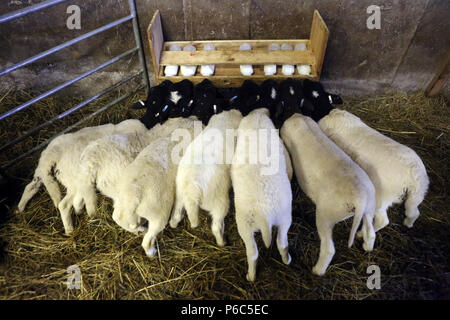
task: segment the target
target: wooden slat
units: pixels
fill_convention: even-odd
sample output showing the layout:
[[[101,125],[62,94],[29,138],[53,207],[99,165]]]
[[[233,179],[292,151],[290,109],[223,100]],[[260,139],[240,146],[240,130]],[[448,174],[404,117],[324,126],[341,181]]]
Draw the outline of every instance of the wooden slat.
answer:
[[[264,75],[264,67],[261,65],[253,65],[254,74],[250,76],[243,76],[240,72],[239,66],[229,65],[221,65],[216,67],[215,74],[209,77],[205,77],[200,74],[200,68],[198,67],[195,75],[190,77],[183,77],[180,71],[177,76],[170,76],[168,77],[163,75],[163,68],[162,66],[157,78],[157,82],[159,83],[165,80],[170,80],[175,82],[187,79],[196,84],[207,78],[220,87],[229,87],[240,86],[244,80],[252,80],[258,83],[260,83],[267,79],[272,79],[276,81],[281,81],[290,78],[301,80],[307,78],[313,80],[319,80],[317,74],[313,73],[309,76],[299,75],[296,70],[294,75],[289,76],[281,74],[281,66],[277,66],[277,73],[272,76],[268,76]]]
[[[214,75],[210,77],[221,76],[242,76],[239,66],[233,65],[216,65]],[[252,76],[265,76],[264,71],[264,65],[252,65],[254,72]],[[289,77],[282,74],[282,66],[278,64],[275,76]],[[200,67],[197,67],[196,72],[194,76],[201,76]],[[163,72],[163,68],[161,65],[159,76],[164,76]],[[314,69],[314,65],[312,65],[312,77],[316,76]],[[177,76],[182,76],[180,69]],[[294,73],[297,74],[297,68]]]
[[[314,55],[311,51],[282,51],[254,50],[249,51],[229,50],[218,50],[214,51],[196,51],[192,52],[180,51],[164,51],[160,61],[160,65],[185,65],[230,64],[275,64],[312,64],[316,63]]]
[[[280,46],[285,43],[289,44],[295,47],[296,44],[300,43],[304,43],[309,47],[309,39],[286,39],[282,40],[278,39],[272,40],[213,40],[191,41],[169,41],[165,42],[165,46],[164,50],[168,51],[171,45],[178,45],[182,48],[187,45],[191,45],[195,46],[198,50],[202,50],[204,45],[208,44],[212,44],[218,49],[233,49],[238,50],[240,45],[244,43],[247,43],[251,45],[253,49],[267,49],[268,46],[273,43],[279,44]]]
[[[318,75],[320,75],[326,50],[327,43],[329,35],[329,31],[324,21],[316,9],[314,12],[312,25],[310,35],[310,45],[309,49],[313,52],[316,62],[316,71]]]
[[[446,63],[441,67],[433,79],[428,86],[425,92],[427,96],[434,96],[438,94],[444,86],[448,80],[450,76],[450,55],[447,59]]]
[[[159,69],[161,55],[164,45],[164,39],[162,29],[161,16],[159,10],[156,11],[147,30],[147,34],[149,42],[150,49],[155,75]]]
[[[276,81],[280,81],[290,78],[301,80],[306,78],[314,80],[319,80],[329,34],[329,30],[317,10],[314,10],[310,39],[238,40],[213,40],[191,41],[172,41],[164,42],[159,11],[156,12],[147,30],[152,57],[156,80],[159,83],[165,80],[178,81],[187,79],[196,84],[207,78],[220,87],[238,87],[246,80],[252,80],[259,84],[268,78]],[[190,77],[182,76],[180,70],[177,76],[166,77],[163,73],[164,66],[169,64],[180,65],[193,65],[212,64],[216,65],[215,74],[209,77],[205,77],[200,74],[200,67],[197,67],[196,74]],[[300,75],[296,69],[294,75],[286,76],[281,73],[281,64],[310,64],[312,74],[308,76]],[[268,51],[267,47],[272,43],[282,44],[287,43],[294,47],[299,43],[305,43],[308,49],[307,51]],[[169,51],[169,47],[174,44],[178,45],[182,48],[187,45],[194,45],[198,50],[194,52]],[[243,76],[240,72],[239,64],[252,64],[255,73],[251,76]],[[264,64],[277,64],[277,74],[270,76],[264,75]],[[239,46],[243,43],[249,43],[252,47],[252,51],[239,51]],[[214,44],[217,51],[204,51],[203,47],[207,44]]]
[[[251,80],[259,84],[268,79],[271,79],[278,82],[285,80],[289,78],[300,80],[308,78],[307,79],[318,81],[319,79],[313,76],[303,76],[299,75],[291,76],[285,76],[281,75],[266,77],[268,76],[244,76],[218,76],[208,77],[196,76],[186,77],[182,76],[164,77],[158,77],[157,82],[159,83],[165,80],[170,80],[174,82],[178,82],[187,79],[196,84],[200,83],[202,81],[207,78],[217,87],[240,87],[245,80]]]

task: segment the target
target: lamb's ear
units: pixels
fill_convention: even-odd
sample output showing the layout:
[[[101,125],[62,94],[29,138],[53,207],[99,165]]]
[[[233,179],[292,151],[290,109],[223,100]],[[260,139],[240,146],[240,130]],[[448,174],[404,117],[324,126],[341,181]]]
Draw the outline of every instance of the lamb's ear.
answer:
[[[339,104],[337,105],[343,104],[343,100],[342,99],[339,95],[327,93],[328,94],[328,98],[331,104]]]
[[[134,104],[129,108],[133,109],[141,109],[146,108],[145,102],[141,100],[140,100]]]

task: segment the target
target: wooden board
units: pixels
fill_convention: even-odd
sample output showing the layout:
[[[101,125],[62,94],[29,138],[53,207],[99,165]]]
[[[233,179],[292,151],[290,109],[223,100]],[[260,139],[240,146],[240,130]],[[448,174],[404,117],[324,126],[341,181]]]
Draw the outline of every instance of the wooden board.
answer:
[[[267,50],[268,46],[273,43],[281,45],[285,43],[289,44],[295,47],[295,45],[300,43],[304,43],[309,47],[309,39],[287,39],[283,40],[276,39],[272,40],[213,40],[191,41],[166,41],[164,45],[164,50],[168,51],[171,45],[178,45],[182,48],[187,45],[191,45],[195,46],[199,50],[203,50],[204,45],[209,44],[214,44],[217,49],[234,49],[238,50],[240,45],[246,43],[250,44],[252,46],[252,50],[255,49],[263,49]]]
[[[312,26],[310,34],[310,49],[314,54],[316,59],[316,72],[320,75],[326,50],[327,43],[329,35],[329,31],[325,23],[317,10],[314,11]]]
[[[254,74],[250,76],[243,76],[240,72],[240,68],[230,65],[220,65],[216,67],[214,76],[205,77],[200,74],[200,66],[197,67],[195,76],[182,76],[180,70],[177,76],[164,76],[162,67],[159,74],[156,78],[158,83],[159,83],[165,80],[169,80],[177,82],[187,78],[195,84],[199,83],[207,78],[215,85],[219,87],[238,87],[246,80],[252,80],[257,83],[261,83],[269,78],[279,82],[290,78],[299,80],[307,78],[308,79],[318,81],[317,75],[313,73],[308,76],[298,74],[296,70],[294,75],[283,75],[281,71],[282,66],[277,66],[277,73],[274,75],[269,77],[264,74],[264,66],[260,65],[253,65]]]
[[[259,84],[268,79],[280,81],[290,78],[301,80],[306,78],[314,80],[319,80],[327,43],[329,31],[319,13],[315,9],[311,31],[310,39],[239,40],[164,41],[160,14],[157,10],[147,31],[157,83],[167,80],[176,81],[187,79],[196,84],[207,78],[219,87],[238,87],[246,80],[252,80]],[[195,76],[181,76],[180,68],[177,76],[164,76],[163,70],[165,65],[197,65]],[[284,64],[311,64],[311,75],[299,75],[296,67],[294,75],[283,75],[280,68]],[[268,51],[268,46],[273,43],[281,44],[288,43],[294,48],[297,43],[304,43],[307,47],[307,51],[297,51],[293,50],[285,51],[281,50],[273,51]],[[211,64],[216,66],[214,75],[207,77],[200,75],[200,65],[206,65]],[[240,71],[240,64],[251,64],[255,72],[250,76],[243,76]],[[178,45],[182,48],[187,45],[194,45],[198,51],[169,51],[170,45]],[[265,64],[277,64],[277,74],[270,76],[265,76],[264,71]],[[244,43],[249,43],[253,48],[249,51],[240,51],[239,46]],[[204,51],[203,47],[207,44],[212,44],[216,47],[216,51]]]
[[[231,64],[235,65],[246,64],[252,64],[256,61],[260,64],[315,64],[315,55],[310,51],[279,51],[257,50],[246,51],[232,50],[218,50],[214,51],[163,51],[159,65],[198,65],[221,64]]]
[[[157,9],[147,30],[147,34],[149,42],[150,50],[155,74],[157,74],[159,67],[161,56],[162,51],[164,46],[164,40],[162,28],[161,17],[159,10]]]

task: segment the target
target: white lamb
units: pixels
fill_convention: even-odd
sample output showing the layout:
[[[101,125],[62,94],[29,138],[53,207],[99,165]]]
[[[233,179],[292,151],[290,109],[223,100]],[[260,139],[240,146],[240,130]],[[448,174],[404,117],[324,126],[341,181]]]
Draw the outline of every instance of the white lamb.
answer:
[[[418,205],[423,201],[429,186],[429,181],[425,167],[419,156],[411,149],[387,137],[363,123],[358,117],[344,110],[334,109],[329,102],[329,94],[325,92],[320,83],[305,80],[305,91],[309,96],[314,105],[313,117],[327,136],[331,139],[357,163],[364,169],[374,184],[376,191],[376,203],[374,227],[377,232],[389,223],[387,209],[394,203],[401,203],[406,197],[405,206],[405,214],[404,225],[411,228],[419,215]]]
[[[419,215],[418,205],[422,202],[428,189],[429,181],[424,165],[419,156],[411,149],[385,136],[364,124],[359,118],[346,111],[335,109],[330,114],[319,121],[320,128],[366,171],[376,187],[376,206],[374,227],[376,232],[385,227],[389,222],[386,210],[393,204],[405,201],[406,217],[403,222],[405,226],[411,228]]]
[[[236,137],[227,135],[228,130],[236,131],[243,116],[239,110],[229,110],[212,116],[207,126],[202,132],[188,147],[179,165],[176,181],[176,200],[170,224],[172,228],[176,227],[183,217],[182,210],[184,205],[192,228],[198,227],[198,218],[199,208],[208,211],[212,218],[211,228],[218,246],[224,246],[225,242],[223,237],[224,221],[229,209],[229,190],[231,186],[230,168],[231,160],[233,156]]]
[[[79,173],[80,158],[83,151],[90,142],[118,132],[132,132],[147,131],[146,127],[138,120],[126,120],[116,125],[112,124],[84,128],[76,132],[62,135],[55,138],[42,153],[32,181],[26,187],[18,206],[18,210],[22,212],[28,202],[38,191],[43,183],[56,207],[61,203],[61,192],[59,186],[58,181],[67,189],[66,196],[73,197],[76,192],[76,183]],[[73,230],[72,221],[62,216],[62,219],[67,235]],[[80,202],[74,205],[76,212],[80,212],[84,203]]]
[[[240,122],[236,150],[231,169],[232,182],[235,198],[236,220],[239,234],[244,242],[246,247],[248,266],[247,280],[251,281],[255,280],[258,251],[254,238],[255,231],[261,231],[265,246],[269,247],[271,243],[272,226],[278,226],[277,246],[284,263],[289,264],[291,260],[288,250],[288,233],[291,223],[292,194],[290,182],[286,172],[285,155],[282,143],[269,116],[269,111],[263,107],[253,111]],[[278,170],[264,175],[263,171],[266,166],[258,158],[258,163],[252,164],[251,158],[262,149],[270,150],[271,158],[277,160]],[[261,141],[256,146],[252,146],[252,139],[247,138],[253,134],[257,136],[261,129],[271,130],[271,141],[276,141],[275,145]]]
[[[129,224],[130,228],[133,228],[137,222],[135,217],[141,217],[148,220],[148,229],[142,241],[142,246],[149,257],[155,255],[155,244],[157,235],[164,229],[169,220],[175,197],[175,181],[177,173],[178,164],[174,160],[172,151],[178,144],[170,135],[165,137],[161,137],[155,140],[140,152],[134,161],[125,169],[117,187],[119,191],[114,200],[114,211],[113,216],[114,220],[122,225]],[[185,123],[183,127],[186,134],[192,137],[195,131],[194,126],[195,116],[187,119],[182,119]]]
[[[372,224],[375,205],[375,189],[367,174],[327,137],[313,120],[308,117],[298,114],[294,114],[284,123],[281,129],[281,136],[291,156],[294,169],[300,187],[316,205],[316,223],[321,243],[319,259],[313,269],[313,274],[324,275],[335,253],[332,237],[333,226],[337,223],[353,216],[353,222],[347,246],[352,247],[356,231],[363,219],[364,250],[369,251],[373,249],[375,234]]]
[[[192,125],[192,119],[185,119],[180,117],[168,119],[164,124],[155,126],[150,130],[145,132],[129,134],[117,134],[105,137],[91,143],[86,147],[81,156],[80,174],[77,180],[77,195],[74,197],[84,201],[87,213],[92,217],[95,213],[97,202],[95,187],[104,195],[114,200],[117,196],[119,192],[118,187],[119,183],[124,177],[124,171],[127,166],[132,163],[140,152],[153,141],[161,137],[168,137],[176,129],[181,128],[185,128]],[[131,232],[137,232],[139,226],[137,223],[131,227],[114,219],[121,227]],[[70,217],[70,210],[64,207],[61,214]]]

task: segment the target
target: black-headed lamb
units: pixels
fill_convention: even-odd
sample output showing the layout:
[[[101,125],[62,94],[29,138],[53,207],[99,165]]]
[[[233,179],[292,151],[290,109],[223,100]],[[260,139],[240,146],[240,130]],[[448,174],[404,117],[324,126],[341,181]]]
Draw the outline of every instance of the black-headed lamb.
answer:
[[[147,99],[144,101],[140,100],[131,107],[133,109],[146,109],[145,114],[139,120],[149,129],[156,125],[158,123],[162,123],[169,117],[169,113],[166,107],[169,94],[170,90],[173,86],[173,82],[166,80],[157,86],[151,87],[148,93]]]
[[[366,173],[327,137],[313,120],[301,114],[300,105],[310,103],[304,99],[299,82],[288,80],[281,84],[282,88],[281,121],[281,136],[291,156],[298,183],[303,191],[316,204],[316,224],[321,243],[319,259],[313,269],[313,274],[324,275],[334,255],[335,251],[332,235],[334,224],[353,216],[353,222],[347,246],[352,246],[357,229],[363,220],[364,249],[369,252],[373,249],[375,234],[372,224],[375,205],[375,188]]]
[[[47,190],[55,206],[59,209],[74,206],[76,212],[80,212],[83,206],[83,202],[75,199],[81,161],[81,155],[83,151],[89,143],[103,137],[117,133],[125,133],[146,132],[147,130],[144,124],[138,120],[131,119],[123,121],[117,125],[109,124],[92,127],[87,127],[75,132],[62,135],[55,138],[42,153],[35,171],[33,180],[26,187],[18,206],[18,210],[22,212],[28,202],[37,192],[43,183]],[[65,215],[61,214],[66,234],[70,234],[73,229],[72,220]],[[61,201],[61,192],[59,187],[58,180],[67,190],[65,197]]]
[[[184,153],[184,147],[180,147],[183,141],[179,142],[175,139],[179,137],[189,137],[189,141],[194,135],[199,125],[202,130],[202,126],[195,117],[171,119],[177,121],[177,128],[170,134],[160,137],[152,142],[139,153],[135,160],[124,169],[122,176],[116,187],[118,192],[114,199],[114,207],[113,218],[118,224],[127,229],[133,229],[138,227],[139,217],[148,220],[148,228],[142,242],[142,246],[148,256],[153,256],[155,252],[155,242],[158,235],[168,223],[175,198],[175,183],[178,167],[178,157],[182,157]]]
[[[235,133],[242,118],[241,112],[237,110],[222,111],[221,100],[211,83],[206,80],[196,87],[196,103],[193,112],[207,125],[200,135],[189,145],[179,165],[176,181],[176,200],[170,222],[170,227],[175,228],[183,217],[182,209],[185,208],[192,228],[198,227],[198,214],[200,208],[209,212],[212,218],[211,228],[218,246],[225,246],[223,234],[224,230],[224,219],[229,209],[229,191],[231,187],[230,166],[236,140]]]
[[[119,134],[107,136],[91,143],[84,150],[81,157],[81,165],[80,176],[78,180],[79,190],[78,197],[82,199],[86,206],[86,210],[90,216],[94,216],[97,202],[96,199],[95,186],[104,195],[114,200],[117,196],[118,192],[117,186],[122,179],[124,170],[137,156],[143,149],[153,141],[162,137],[169,137],[174,130],[185,128],[185,125],[192,125],[193,119],[188,120],[181,117],[185,113],[192,110],[190,106],[185,106],[182,104],[189,103],[186,99],[179,99],[179,105],[169,104],[167,112],[174,118],[170,118],[162,124],[158,124],[146,132],[141,132],[137,134]],[[139,227],[138,223],[130,227],[121,223],[113,214],[113,219],[122,227],[131,232],[137,232]],[[170,90],[166,93],[169,100],[172,94]],[[70,211],[64,210],[64,216],[70,215]],[[177,109],[174,112],[171,108]],[[182,108],[187,108],[183,112]]]
[[[235,198],[235,216],[239,234],[244,242],[246,248],[248,267],[247,280],[254,281],[256,274],[256,264],[258,256],[258,250],[254,238],[254,233],[260,230],[266,248],[270,246],[272,237],[272,226],[278,226],[277,246],[284,263],[289,264],[291,260],[288,250],[288,231],[291,225],[292,191],[286,167],[285,153],[283,144],[269,116],[269,109],[256,103],[252,106],[258,108],[251,111],[251,104],[246,104],[244,99],[239,100],[244,100],[243,108],[245,112],[250,111],[248,115],[243,118],[239,125],[236,149],[231,168],[231,175]],[[261,99],[248,95],[248,99],[256,101]],[[261,95],[260,91],[252,94]]]
[[[313,107],[304,109],[304,114],[312,117],[319,125],[323,132],[364,169],[374,184],[376,192],[376,203],[374,227],[377,232],[389,223],[387,209],[393,204],[405,201],[406,217],[403,222],[405,226],[412,227],[419,214],[418,207],[423,200],[428,189],[429,181],[424,164],[418,155],[410,148],[397,142],[368,126],[359,118],[349,112],[335,108],[330,104],[335,100],[341,100],[338,96],[332,95],[326,92],[320,83],[311,81],[305,79],[304,84],[305,94],[311,100]]]

